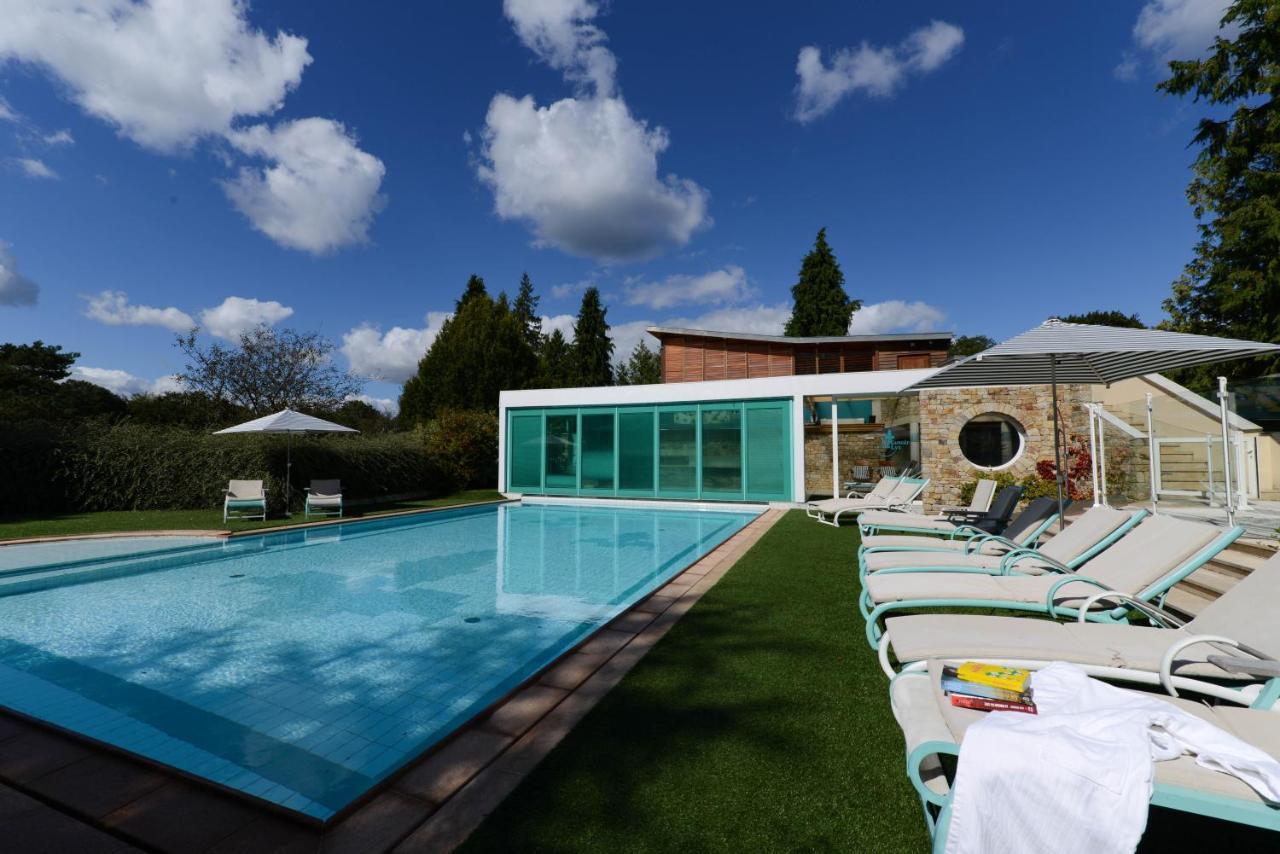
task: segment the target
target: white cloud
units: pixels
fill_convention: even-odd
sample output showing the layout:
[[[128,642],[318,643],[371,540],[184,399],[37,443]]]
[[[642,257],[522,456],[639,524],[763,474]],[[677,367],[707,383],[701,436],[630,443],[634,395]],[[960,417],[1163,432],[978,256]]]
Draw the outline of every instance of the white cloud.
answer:
[[[74,138],[68,129],[63,129],[56,132],[44,135],[41,140],[47,145],[53,146],[74,145]]]
[[[294,312],[293,308],[285,306],[276,301],[261,301],[256,298],[227,297],[219,306],[203,309],[200,314],[200,322],[205,331],[215,336],[230,340],[236,340],[241,334],[251,331],[260,325],[272,325],[291,316]]]
[[[560,284],[552,287],[550,290],[552,297],[558,299],[564,299],[575,295],[584,293],[586,289],[596,285],[593,279],[585,279],[577,282]]]
[[[344,399],[348,401],[359,401],[369,405],[389,416],[395,416],[399,410],[399,405],[397,400],[386,398],[379,398],[363,394],[349,395]]]
[[[556,330],[560,331],[567,341],[572,341],[574,337],[574,325],[576,321],[576,315],[570,314],[561,314],[541,317],[541,330],[544,335],[550,335]]]
[[[640,320],[614,325],[609,332],[615,346],[614,361],[620,361],[628,358],[638,342],[644,340],[651,349],[657,350],[657,342],[645,332],[647,327],[655,325],[708,330],[780,335],[791,312],[791,307],[787,302],[771,306],[762,304],[718,309],[691,317],[669,317],[657,322],[650,320]]]
[[[569,253],[608,261],[627,261],[651,256],[667,245],[685,245],[696,230],[710,225],[707,191],[691,180],[658,173],[658,157],[671,144],[665,130],[633,117],[625,101],[615,91],[616,60],[604,44],[605,34],[592,23],[600,8],[594,0],[506,0],[503,8],[523,43],[577,86],[576,95],[540,108],[530,95],[520,99],[500,93],[491,100],[481,136],[477,176],[494,191],[496,212],[501,218],[524,221],[542,245],[551,245]]]
[[[131,396],[139,394],[161,394],[173,391],[182,391],[182,386],[174,375],[163,376],[154,380],[142,378],[123,370],[92,367],[77,365],[72,367],[70,378],[87,382],[100,386],[122,396]]]
[[[11,162],[29,178],[38,179],[58,179],[58,174],[41,160],[33,158],[13,158]]]
[[[62,81],[72,99],[85,111],[116,126],[123,135],[152,150],[169,151],[189,146],[204,135],[225,133],[237,118],[265,115],[278,110],[287,92],[299,84],[304,68],[311,62],[306,39],[279,31],[273,38],[251,27],[245,19],[248,4],[240,0],[10,0],[5,5],[5,25],[0,28],[0,59],[13,59],[42,67]]]
[[[378,191],[386,169],[381,161],[358,147],[354,138],[341,123],[326,119],[310,118],[282,123],[270,129],[263,124],[229,134],[229,142],[242,153],[267,160],[265,168],[242,167],[235,178],[222,183],[228,196],[258,230],[287,247],[319,254],[346,245],[366,242],[371,221],[385,201]]]
[[[33,306],[38,302],[39,288],[34,281],[18,272],[16,259],[9,244],[0,239],[0,306]]]
[[[18,122],[20,118],[19,114],[14,110],[9,102],[2,96],[0,96],[0,121]]]
[[[645,282],[637,278],[628,280],[625,287],[627,304],[644,305],[652,309],[661,310],[683,303],[717,303],[738,302],[749,296],[751,291],[744,269],[735,265],[729,265],[722,269],[695,276],[686,274],[671,275],[658,282]]]
[[[896,46],[875,47],[864,40],[857,48],[846,48],[834,52],[829,65],[823,62],[821,49],[815,46],[805,46],[799,52],[796,69],[799,80],[796,91],[795,119],[803,123],[824,116],[849,94],[861,91],[871,97],[891,97],[911,74],[923,74],[935,70],[951,58],[963,46],[964,34],[962,28],[946,22],[936,20],[910,34]]]
[[[1234,24],[1225,30],[1219,31],[1219,24],[1231,0],[1150,0],[1141,9],[1133,29],[1135,47],[1149,57],[1159,69],[1169,61],[1175,59],[1194,59],[1204,56],[1213,43],[1215,35],[1231,38],[1239,31]],[[1116,69],[1117,76],[1125,80],[1135,76],[1137,64],[1133,53],[1128,53]]]
[[[499,217],[526,221],[541,244],[553,245],[569,253],[613,262],[649,257],[667,244],[684,245],[698,229],[708,226],[707,191],[689,179],[658,175],[658,156],[670,145],[666,131],[634,118],[621,98],[567,98],[539,108],[530,96],[519,99],[501,93],[493,98],[486,117],[478,175],[493,191]]]
[[[854,313],[849,326],[849,334],[881,334],[895,332],[915,332],[938,331],[944,328],[947,322],[946,314],[941,309],[920,301],[905,302],[898,299],[883,302],[867,304]]]
[[[233,203],[255,227],[283,246],[318,253],[365,240],[373,217],[383,205],[379,189],[386,168],[377,158],[357,147],[354,135],[338,122],[314,117],[276,124],[245,125],[245,120],[275,114],[312,60],[304,38],[280,31],[273,36],[251,26],[247,19],[249,4],[241,0],[8,0],[0,33],[0,62],[11,59],[41,67],[62,82],[70,97],[87,112],[115,126],[122,135],[151,150],[168,153],[188,149],[201,140],[227,140],[235,151],[266,165],[244,166],[224,186]],[[71,133],[64,131],[43,137],[47,145],[71,144]],[[229,166],[234,162],[229,152],[221,151]]]
[[[504,0],[504,12],[512,22],[521,41],[551,67],[561,71],[572,81],[593,86],[596,93],[606,97],[612,94],[616,72],[616,58],[604,45],[608,37],[591,22],[599,12],[598,4],[589,0]]]
[[[359,375],[389,382],[403,382],[416,373],[418,363],[438,334],[445,320],[451,315],[447,312],[430,312],[426,317],[426,326],[422,328],[394,327],[384,333],[371,324],[361,324],[344,334],[341,350],[348,360],[351,370]]]
[[[160,326],[175,332],[184,332],[195,326],[196,322],[191,316],[175,307],[158,308],[149,306],[129,304],[127,294],[122,291],[104,290],[95,296],[87,297],[88,305],[85,312],[87,316],[107,325],[153,325]]]

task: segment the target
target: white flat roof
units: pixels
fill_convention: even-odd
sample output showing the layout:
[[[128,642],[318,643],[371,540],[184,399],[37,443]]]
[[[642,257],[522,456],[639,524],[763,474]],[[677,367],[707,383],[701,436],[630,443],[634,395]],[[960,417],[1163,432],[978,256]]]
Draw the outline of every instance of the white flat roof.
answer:
[[[853,398],[873,398],[901,394],[910,386],[935,373],[939,369],[929,368],[787,376],[745,379],[685,382],[644,385],[588,387],[502,391],[500,397],[500,408],[572,406],[598,406],[694,402],[700,401],[765,399],[796,396],[837,396]]]

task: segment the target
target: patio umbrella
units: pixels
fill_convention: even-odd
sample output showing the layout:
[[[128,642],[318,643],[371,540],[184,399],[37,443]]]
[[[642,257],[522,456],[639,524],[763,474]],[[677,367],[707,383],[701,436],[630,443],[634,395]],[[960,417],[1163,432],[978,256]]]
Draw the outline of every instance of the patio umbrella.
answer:
[[[286,516],[289,512],[289,506],[291,475],[291,450],[292,436],[296,434],[321,433],[358,433],[358,430],[288,409],[218,431],[214,435],[245,433],[266,433],[287,434],[286,505]]]
[[[1164,331],[1066,323],[1052,317],[1042,324],[973,356],[962,358],[911,386],[915,389],[1050,384],[1052,392],[1055,464],[1059,512],[1063,510],[1062,474],[1057,383],[1106,385],[1123,379],[1185,367],[1249,357],[1280,350],[1280,345]]]

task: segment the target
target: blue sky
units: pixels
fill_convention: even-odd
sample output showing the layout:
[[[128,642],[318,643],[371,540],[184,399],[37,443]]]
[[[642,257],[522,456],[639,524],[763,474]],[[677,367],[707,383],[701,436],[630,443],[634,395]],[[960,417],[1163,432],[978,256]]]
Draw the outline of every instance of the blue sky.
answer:
[[[0,0],[0,341],[43,339],[80,352],[81,376],[125,392],[168,387],[181,362],[171,340],[188,321],[226,337],[256,321],[322,331],[339,345],[338,359],[374,379],[365,391],[390,401],[472,272],[511,292],[526,269],[540,291],[548,328],[566,327],[587,282],[600,286],[623,350],[653,321],[771,332],[784,320],[796,271],[818,228],[825,225],[854,295],[868,305],[854,320],[854,332],[943,329],[1005,337],[1056,313],[1115,307],[1153,322],[1196,237],[1184,192],[1194,151],[1186,147],[1201,109],[1154,92],[1163,60],[1204,51],[1224,0],[1028,4],[880,3],[694,4],[652,0],[514,0],[459,4],[236,3],[230,0]]]

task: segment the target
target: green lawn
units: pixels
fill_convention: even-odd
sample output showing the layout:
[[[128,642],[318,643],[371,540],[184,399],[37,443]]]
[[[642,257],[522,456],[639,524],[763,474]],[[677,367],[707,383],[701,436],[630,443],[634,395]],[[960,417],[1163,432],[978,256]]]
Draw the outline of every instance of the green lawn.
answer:
[[[929,843],[918,803],[905,777],[902,740],[887,703],[887,683],[866,643],[853,599],[856,583],[852,560],[857,530],[818,525],[798,511],[788,514],[704,597],[499,808],[467,844],[467,851],[772,851],[776,850],[923,851]]]
[[[306,521],[301,514],[288,518],[269,518],[265,521],[234,521],[225,525],[222,520],[222,509],[86,512],[37,517],[0,517],[0,541],[30,537],[159,530],[223,530],[240,531],[274,527]],[[374,516],[390,512],[502,499],[501,494],[493,490],[469,490],[443,497],[347,508],[346,517],[351,518]]]
[[[889,707],[886,680],[864,638],[862,619],[854,606],[856,529],[818,525],[796,510],[780,521],[670,632],[520,785],[463,847],[466,852],[544,851],[555,852],[781,851],[924,852],[929,842],[919,804],[905,776],[903,740]],[[1204,846],[1204,850],[1269,850],[1275,846],[1275,834],[1153,808],[1141,850],[1155,852]]]

